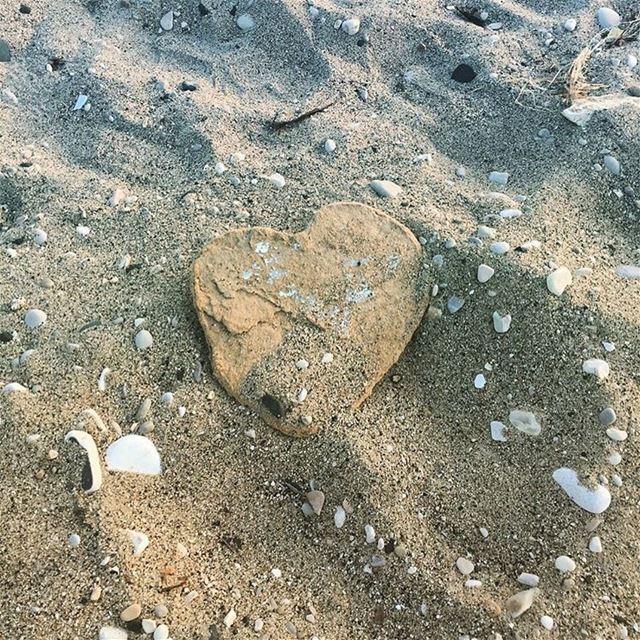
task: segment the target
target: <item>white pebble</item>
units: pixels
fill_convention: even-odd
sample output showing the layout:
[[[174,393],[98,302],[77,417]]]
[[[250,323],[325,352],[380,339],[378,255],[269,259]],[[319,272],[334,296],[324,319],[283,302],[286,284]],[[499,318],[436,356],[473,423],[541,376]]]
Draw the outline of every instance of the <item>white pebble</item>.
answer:
[[[90,229],[88,226],[82,225],[78,225],[76,228],[76,232],[80,237],[85,238],[90,234]]]
[[[2,389],[2,393],[7,395],[13,393],[19,393],[28,392],[28,389],[22,385],[16,382],[10,382],[5,385]]]
[[[611,427],[606,430],[607,436],[612,440],[617,442],[621,442],[625,441],[628,437],[628,432],[619,429]]]
[[[305,370],[309,367],[309,363],[306,359],[301,359],[296,362],[296,368],[299,370]]]
[[[297,398],[297,402],[299,403],[303,403],[306,399],[308,395],[308,393],[307,389],[303,388],[299,391]]]
[[[477,232],[477,236],[482,239],[487,239],[496,237],[496,229],[483,225],[479,225]]]
[[[161,397],[160,401],[161,405],[168,407],[172,405],[174,400],[174,394],[171,392],[165,392]]]
[[[566,31],[571,32],[572,32],[576,29],[577,25],[577,20],[574,18],[569,18],[564,22],[563,27]]]
[[[47,314],[39,309],[31,309],[26,312],[24,317],[24,321],[26,325],[29,329],[33,329],[37,328],[41,326],[46,322],[47,318]]]
[[[614,343],[606,341],[603,341],[602,344],[604,350],[608,353],[614,352],[616,347]]]
[[[521,410],[512,410],[509,415],[509,421],[516,429],[528,435],[536,436],[541,433],[541,426],[536,417],[532,412]]]
[[[557,557],[554,564],[556,569],[563,573],[572,572],[576,569],[576,564],[574,560],[569,557],[565,555],[560,555],[562,556]]]
[[[607,459],[610,464],[615,466],[621,463],[622,459],[621,453],[617,452],[612,452],[608,457]]]
[[[127,640],[128,636],[127,632],[123,629],[118,628],[110,626],[103,626],[99,631],[99,640]]]
[[[214,170],[217,175],[221,175],[225,173],[226,169],[226,166],[220,161],[215,164],[214,169]]]
[[[548,290],[553,294],[559,296],[563,293],[567,286],[569,286],[572,282],[572,276],[570,270],[565,267],[560,267],[547,276],[546,283]]]
[[[153,634],[153,640],[167,640],[169,637],[169,629],[167,625],[163,624],[157,626]]]
[[[335,512],[334,517],[334,521],[336,528],[341,528],[345,524],[346,518],[346,512],[342,506],[337,506]]]
[[[533,587],[537,587],[539,584],[539,576],[531,573],[523,572],[517,577],[517,581],[526,586]]]
[[[277,579],[281,578],[282,576],[282,571],[278,568],[273,568],[271,571],[272,576]]]
[[[349,35],[354,35],[359,32],[360,26],[360,19],[357,17],[353,17],[342,22],[341,27],[342,30]]]
[[[239,16],[236,21],[237,26],[243,31],[247,31],[251,30],[255,28],[255,21],[253,17],[248,13],[244,13]]]
[[[374,180],[369,183],[369,185],[379,196],[384,197],[393,198],[398,196],[402,192],[402,188],[398,185],[391,181],[385,180]]]
[[[509,179],[510,174],[505,172],[492,171],[489,175],[489,181],[502,186],[506,185]]]
[[[284,176],[278,173],[272,173],[267,179],[272,185],[278,189],[280,189],[284,187],[286,183]]]
[[[333,153],[336,149],[336,144],[334,140],[330,138],[326,140],[324,144],[324,148],[327,153]]]
[[[456,566],[462,575],[469,575],[474,571],[475,567],[473,563],[468,559],[464,557],[459,557],[456,561]]]
[[[99,391],[105,391],[107,387],[107,378],[112,372],[111,368],[105,367],[102,371],[99,377],[98,382],[98,387]]]
[[[153,338],[151,334],[148,330],[144,329],[139,332],[135,335],[134,341],[135,345],[138,350],[145,350],[149,348],[153,345]]]
[[[544,615],[540,617],[540,624],[546,629],[550,631],[553,629],[554,625],[554,619],[547,615]]]
[[[489,534],[488,530],[484,527],[480,527],[479,530],[479,531],[483,537],[483,538],[487,538],[489,535]]]
[[[482,586],[482,582],[480,580],[474,579],[467,579],[469,580],[465,581],[464,586],[467,588],[477,588]]]
[[[500,217],[504,218],[505,219],[509,219],[518,217],[522,216],[522,211],[518,209],[512,208],[507,208],[509,209],[505,209],[500,212]]]
[[[33,239],[34,243],[38,246],[44,246],[47,242],[48,236],[47,232],[39,228],[35,228],[33,234]]]
[[[69,535],[68,539],[68,543],[70,547],[75,548],[79,546],[81,542],[81,539],[79,535],[75,533]]]
[[[594,489],[590,489],[581,484],[578,479],[576,472],[568,467],[562,467],[553,472],[552,476],[554,480],[573,501],[581,508],[591,513],[598,514],[604,512],[609,506],[611,502],[611,495],[606,487],[599,485]]]
[[[173,29],[174,23],[174,15],[173,11],[169,11],[163,15],[160,21],[161,28],[165,31],[169,31]]]
[[[601,381],[605,379],[609,376],[610,370],[608,363],[606,361],[599,359],[589,359],[583,362],[582,369],[583,373],[596,376],[594,377]]]
[[[237,618],[237,615],[234,609],[232,608],[226,615],[223,621],[224,625],[228,628],[230,628],[235,622]]]
[[[506,442],[507,440],[505,433],[507,426],[501,422],[497,421],[491,421],[490,426],[491,436],[494,441],[501,442]]]
[[[598,536],[593,536],[589,542],[589,550],[593,553],[601,553],[603,549],[600,537]]]
[[[140,557],[149,544],[149,540],[148,536],[144,533],[139,531],[130,530],[126,530],[126,533],[130,543],[131,543],[133,550],[133,557]]]
[[[619,14],[611,8],[606,7],[602,7],[597,10],[596,16],[599,26],[603,29],[608,29],[619,26],[621,22],[621,18]]]
[[[146,634],[151,634],[156,630],[157,626],[156,622],[154,620],[150,619],[142,619],[141,623],[143,630]]]
[[[334,358],[332,354],[328,352],[325,352],[322,357],[321,359],[321,363],[324,364],[328,364],[332,363]]]
[[[498,241],[490,244],[490,250],[493,254],[497,255],[501,255],[505,254],[510,251],[510,246],[507,242],[503,241]]]
[[[490,266],[485,264],[479,264],[477,272],[477,280],[481,283],[485,283],[492,278],[496,271]]]
[[[512,319],[511,314],[502,315],[497,311],[495,311],[492,316],[494,328],[497,333],[505,333],[509,331],[511,325]]]
[[[630,265],[621,265],[616,268],[616,274],[620,277],[624,279],[633,280],[640,279],[640,266]]]
[[[372,544],[376,541],[376,537],[375,530],[372,525],[368,524],[366,524],[364,528],[366,540],[367,544]]]
[[[609,172],[616,176],[620,175],[621,169],[620,163],[614,156],[610,155],[605,155],[603,161],[604,166],[609,170]]]
[[[486,384],[486,379],[484,375],[482,374],[477,374],[474,380],[474,386],[475,388],[480,390],[485,388]]]

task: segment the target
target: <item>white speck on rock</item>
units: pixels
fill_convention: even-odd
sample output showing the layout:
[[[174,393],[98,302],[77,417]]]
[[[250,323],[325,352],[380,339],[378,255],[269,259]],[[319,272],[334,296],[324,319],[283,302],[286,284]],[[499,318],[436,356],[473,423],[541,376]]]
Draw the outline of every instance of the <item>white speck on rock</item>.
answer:
[[[594,489],[590,489],[581,484],[578,479],[577,474],[574,470],[566,467],[562,467],[553,472],[552,476],[554,480],[573,501],[576,504],[583,509],[591,513],[598,514],[604,512],[610,505],[611,501],[611,497],[610,493],[606,487],[599,485]]]

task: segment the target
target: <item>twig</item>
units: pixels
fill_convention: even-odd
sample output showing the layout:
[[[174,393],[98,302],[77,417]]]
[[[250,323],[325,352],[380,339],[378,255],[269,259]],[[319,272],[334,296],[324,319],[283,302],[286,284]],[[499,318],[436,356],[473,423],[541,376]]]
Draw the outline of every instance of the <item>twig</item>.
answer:
[[[320,113],[328,109],[339,101],[341,96],[338,96],[331,101],[321,106],[313,108],[289,120],[274,120],[270,122],[270,127],[277,130],[293,125],[298,124],[303,121],[318,113]]]

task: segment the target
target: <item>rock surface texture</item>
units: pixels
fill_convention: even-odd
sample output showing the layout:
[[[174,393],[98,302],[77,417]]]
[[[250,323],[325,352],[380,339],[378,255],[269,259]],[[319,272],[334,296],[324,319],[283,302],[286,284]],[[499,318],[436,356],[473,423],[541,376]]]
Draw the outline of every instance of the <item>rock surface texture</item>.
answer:
[[[194,302],[210,349],[213,371],[222,385],[237,400],[257,412],[270,425],[289,435],[308,436],[326,425],[342,409],[359,407],[379,380],[398,359],[419,324],[429,301],[420,245],[409,230],[387,215],[358,203],[338,203],[323,207],[307,229],[295,235],[261,227],[229,232],[210,243],[194,264]],[[310,366],[301,370],[295,365],[303,358]]]

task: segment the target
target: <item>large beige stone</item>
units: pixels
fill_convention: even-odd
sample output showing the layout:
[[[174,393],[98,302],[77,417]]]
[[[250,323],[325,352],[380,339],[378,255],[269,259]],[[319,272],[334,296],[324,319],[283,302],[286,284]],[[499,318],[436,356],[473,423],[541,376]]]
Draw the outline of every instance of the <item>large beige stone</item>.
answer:
[[[233,397],[259,414],[268,424],[290,435],[311,435],[346,408],[357,408],[369,395],[377,382],[398,359],[420,322],[428,302],[428,289],[423,272],[422,249],[412,233],[390,216],[358,203],[337,203],[322,208],[311,225],[300,233],[292,234],[261,227],[229,232],[211,242],[194,264],[193,287],[195,306],[210,348],[213,371],[222,385]],[[301,360],[310,363],[306,369],[297,367]]]

